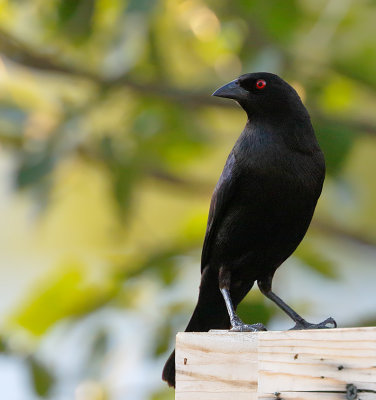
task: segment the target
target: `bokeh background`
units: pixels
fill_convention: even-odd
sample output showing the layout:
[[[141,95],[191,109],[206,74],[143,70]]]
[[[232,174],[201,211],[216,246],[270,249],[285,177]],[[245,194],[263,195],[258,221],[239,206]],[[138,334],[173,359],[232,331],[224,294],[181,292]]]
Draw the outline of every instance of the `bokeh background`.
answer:
[[[245,72],[267,71],[279,74],[297,89],[309,110],[320,143],[326,156],[328,171],[322,196],[309,233],[297,251],[276,274],[274,290],[315,323],[331,315],[341,326],[376,325],[376,43],[375,39],[376,3],[370,0],[287,0],[281,1],[227,0],[0,0],[0,358],[1,397],[8,400],[173,400],[174,393],[160,381],[162,365],[173,345],[175,332],[183,329],[196,302],[199,279],[199,260],[211,194],[230,149],[245,124],[245,115],[234,102],[209,97],[216,88]],[[239,308],[245,321],[266,323],[270,329],[288,329],[292,323],[254,288]]]

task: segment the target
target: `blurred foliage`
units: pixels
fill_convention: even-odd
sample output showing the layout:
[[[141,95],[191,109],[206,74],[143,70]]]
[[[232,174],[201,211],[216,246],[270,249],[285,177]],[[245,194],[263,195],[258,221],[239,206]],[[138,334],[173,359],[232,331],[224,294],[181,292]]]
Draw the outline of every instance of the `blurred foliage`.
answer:
[[[40,284],[36,297],[34,293],[31,299],[26,299],[26,303],[19,312],[14,314],[15,322],[36,335],[42,335],[53,324],[57,321],[68,316],[76,317],[83,313],[87,313],[105,303],[111,296],[115,289],[114,283],[102,279],[88,278],[88,274],[84,271],[82,266],[75,263],[65,263],[61,271],[61,275],[46,280],[45,290]]]
[[[54,383],[54,378],[49,370],[42,364],[32,357],[27,360],[30,370],[30,374],[33,384],[35,391],[39,396],[43,397],[47,397]]]
[[[253,320],[267,325],[274,313],[274,306],[262,299],[254,300],[256,299],[250,299],[253,301],[244,301],[239,305],[237,310],[239,315],[242,320],[247,321]]]
[[[12,358],[24,354],[36,395],[51,399],[59,381],[44,363],[27,354],[38,351],[38,343],[65,324],[68,330],[104,309],[135,311],[147,316],[152,335],[145,352],[152,360],[165,357],[177,329],[181,329],[193,307],[194,295],[184,297],[180,285],[189,283],[184,272],[194,264],[197,272],[210,197],[228,152],[244,124],[244,114],[234,104],[209,97],[216,87],[244,72],[264,70],[280,74],[296,88],[309,109],[317,135],[327,159],[327,181],[309,235],[293,256],[324,279],[339,279],[338,268],[324,250],[327,240],[376,246],[376,187],[374,183],[376,136],[376,43],[374,38],[375,3],[327,0],[314,1],[206,0],[82,0],[23,1],[0,0],[0,170],[4,185],[0,190],[0,210],[5,230],[0,239],[5,275],[13,264],[21,276],[8,295],[18,294],[11,307],[3,312],[0,351]],[[85,373],[77,377],[76,400],[112,398],[100,381],[103,377],[100,367],[112,352],[111,330],[98,329],[92,340]],[[244,320],[268,323],[278,311],[267,301],[251,293],[238,308]],[[172,391],[155,389],[152,400],[172,399]],[[152,304],[160,310],[160,316],[152,315]],[[19,338],[9,347],[6,342],[14,337]],[[375,321],[374,314],[366,321]]]

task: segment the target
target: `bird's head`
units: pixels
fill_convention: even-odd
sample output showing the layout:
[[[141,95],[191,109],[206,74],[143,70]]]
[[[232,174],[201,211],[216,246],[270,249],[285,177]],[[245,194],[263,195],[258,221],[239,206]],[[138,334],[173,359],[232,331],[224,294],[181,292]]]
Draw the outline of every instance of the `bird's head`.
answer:
[[[302,113],[306,116],[306,110],[294,88],[278,76],[274,74],[265,72],[259,72],[245,74],[216,90],[212,96],[222,97],[236,100],[247,113],[249,118],[260,116],[264,116],[274,118],[285,115],[297,114],[298,115]]]

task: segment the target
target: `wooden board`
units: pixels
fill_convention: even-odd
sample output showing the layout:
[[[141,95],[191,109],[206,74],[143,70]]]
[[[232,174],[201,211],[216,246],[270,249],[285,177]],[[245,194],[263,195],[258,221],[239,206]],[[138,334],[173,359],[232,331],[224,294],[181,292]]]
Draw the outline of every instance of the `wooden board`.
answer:
[[[356,400],[376,400],[376,327],[323,330],[246,333],[239,333],[224,331],[213,331],[206,333],[178,333],[176,344],[176,400],[249,400],[260,399],[289,400],[312,400],[316,399],[329,400],[345,399]],[[352,391],[348,392],[347,385],[351,385]]]
[[[176,343],[176,399],[180,400],[197,399],[217,400],[227,399],[236,392],[236,399],[257,399],[257,336],[248,334],[235,335],[226,331],[222,333],[178,333]],[[205,397],[195,397],[200,394]]]

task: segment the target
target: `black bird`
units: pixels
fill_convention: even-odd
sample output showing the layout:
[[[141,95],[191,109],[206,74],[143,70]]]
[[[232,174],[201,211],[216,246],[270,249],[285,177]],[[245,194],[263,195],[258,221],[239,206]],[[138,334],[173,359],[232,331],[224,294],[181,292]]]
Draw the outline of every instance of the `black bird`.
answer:
[[[244,129],[229,155],[212,197],[201,261],[201,281],[198,302],[186,330],[190,332],[229,328],[233,331],[257,331],[266,330],[262,324],[247,325],[240,320],[235,311],[238,304],[250,290],[256,280],[262,293],[276,304],[294,320],[295,326],[291,329],[312,329],[336,327],[336,323],[331,317],[318,324],[310,324],[272,292],[272,279],[277,268],[291,255],[303,238],[311,221],[317,201],[320,196],[325,175],[325,160],[314,133],[308,113],[295,90],[281,78],[271,73],[260,72],[243,75],[215,91],[212,95],[236,100],[247,114],[248,119]],[[175,386],[175,351],[165,364],[162,377],[171,386]]]

